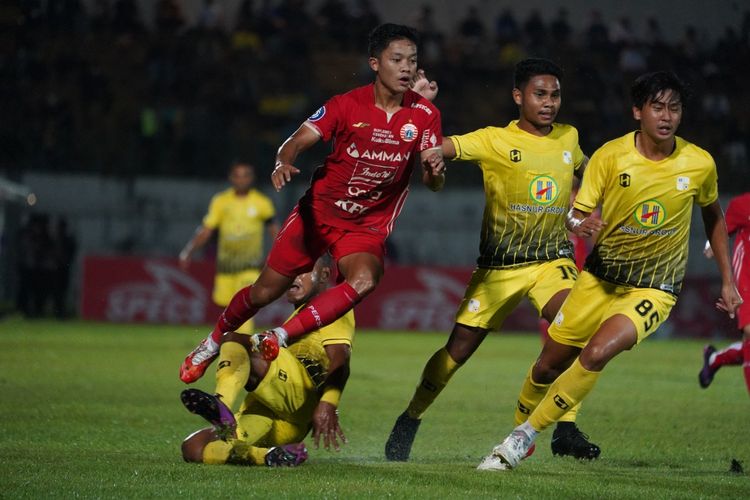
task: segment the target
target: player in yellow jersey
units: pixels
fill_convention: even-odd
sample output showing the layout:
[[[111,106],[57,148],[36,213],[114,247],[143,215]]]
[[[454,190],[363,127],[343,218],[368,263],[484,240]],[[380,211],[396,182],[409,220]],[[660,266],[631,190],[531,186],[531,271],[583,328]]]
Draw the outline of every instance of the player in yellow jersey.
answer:
[[[607,143],[593,154],[569,217],[568,226],[578,233],[586,233],[584,224],[596,207],[602,205],[602,219],[606,224],[579,277],[549,330],[550,340],[542,350],[539,363],[557,364],[561,373],[525,423],[520,425],[482,461],[480,468],[502,470],[516,467],[532,446],[537,435],[589,395],[606,364],[623,351],[631,349],[655,331],[666,319],[680,292],[687,262],[689,229],[693,204],[700,206],[707,236],[714,251],[722,282],[718,308],[733,317],[742,300],[735,286],[729,257],[727,229],[718,198],[716,165],[709,153],[675,135],[681,121],[686,94],[684,85],[674,73],[661,71],[640,76],[632,87],[633,117],[640,122],[640,129]]]
[[[232,187],[217,194],[211,200],[207,214],[193,236],[180,253],[179,258],[181,266],[184,270],[188,269],[193,253],[205,245],[218,230],[218,251],[216,263],[216,273],[212,298],[217,305],[225,307],[237,291],[254,282],[259,275],[263,260],[264,232],[268,232],[269,238],[274,239],[278,231],[278,224],[274,221],[275,211],[272,201],[265,195],[253,187],[255,180],[255,174],[252,166],[244,162],[236,162],[230,167],[229,178]],[[200,376],[194,368],[192,363],[187,361],[181,366],[180,377],[185,383],[195,382]],[[249,321],[236,330],[242,333],[251,333],[253,329],[253,321]]]
[[[484,178],[485,203],[478,263],[458,310],[454,327],[445,346],[437,351],[427,363],[418,386],[407,408],[398,418],[385,446],[387,460],[406,461],[423,415],[454,374],[471,356],[491,330],[497,330],[524,297],[528,298],[544,318],[551,322],[575,281],[577,274],[573,247],[565,227],[565,216],[569,207],[573,178],[582,176],[587,160],[578,143],[578,131],[572,126],[554,122],[561,104],[561,67],[545,59],[527,59],[518,63],[515,70],[512,96],[519,110],[519,118],[502,127],[487,127],[462,135],[448,137],[442,144],[444,157],[478,163]],[[555,433],[559,436],[552,453],[590,459],[598,457],[600,450],[575,425],[576,410],[571,412]],[[556,374],[540,371],[529,377],[530,390],[519,401],[515,419],[517,424],[526,420],[530,402],[541,398]],[[598,227],[593,219],[586,224],[594,233]],[[429,90],[436,92],[434,83]]]
[[[354,313],[350,311],[333,323],[299,338],[287,348],[281,348],[276,359],[267,362],[258,351],[259,335],[239,335],[233,332],[226,333],[222,339],[216,376],[216,396],[196,389],[186,389],[181,395],[184,405],[192,412],[206,418],[213,426],[193,433],[183,442],[182,450],[185,461],[213,464],[276,465],[296,466],[307,458],[307,451],[301,442],[312,427],[316,448],[322,438],[324,447],[338,449],[346,439],[339,423],[337,409],[340,397],[349,375],[349,363],[354,331]],[[297,310],[326,288],[331,274],[331,259],[326,255],[318,260],[312,272],[297,276],[286,295],[288,301],[294,304]],[[231,408],[242,390],[248,391],[239,412],[232,414]]]

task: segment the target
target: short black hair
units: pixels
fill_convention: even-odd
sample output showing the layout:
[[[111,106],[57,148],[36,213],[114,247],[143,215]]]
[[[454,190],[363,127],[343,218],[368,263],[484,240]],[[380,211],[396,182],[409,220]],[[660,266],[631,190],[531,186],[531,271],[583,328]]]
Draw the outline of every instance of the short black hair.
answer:
[[[540,75],[553,75],[561,82],[564,72],[560,66],[549,60],[541,58],[528,58],[520,61],[516,64],[514,72],[514,87],[519,89],[529,81],[532,77]]]
[[[679,94],[680,101],[684,106],[690,95],[687,85],[673,71],[657,71],[644,74],[638,77],[633,84],[631,88],[631,97],[633,106],[640,109],[648,102],[657,99],[665,90],[671,90],[675,93]]]
[[[368,37],[368,51],[369,57],[379,57],[383,50],[385,50],[392,41],[404,39],[409,40],[418,46],[419,44],[419,36],[416,30],[408,26],[389,23],[385,23],[378,26],[371,31]]]

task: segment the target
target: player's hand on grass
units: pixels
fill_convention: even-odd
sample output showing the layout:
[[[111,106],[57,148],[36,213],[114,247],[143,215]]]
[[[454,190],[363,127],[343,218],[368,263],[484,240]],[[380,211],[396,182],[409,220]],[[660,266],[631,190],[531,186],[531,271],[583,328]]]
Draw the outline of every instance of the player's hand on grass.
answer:
[[[316,450],[319,447],[321,436],[323,440],[323,445],[325,449],[330,451],[332,446],[338,452],[340,449],[339,439],[343,445],[348,442],[339,424],[338,413],[335,406],[322,400],[317,406],[313,414],[313,438]]]
[[[728,313],[730,318],[734,319],[736,311],[743,302],[743,301],[734,283],[730,283],[722,285],[721,295],[716,303],[716,308],[721,311]]]
[[[288,163],[285,163],[281,161],[277,161],[271,176],[272,184],[277,192],[281,190],[286,184],[291,181],[292,177],[300,173],[300,170]]]
[[[433,80],[431,82],[426,76],[424,70],[420,69],[417,72],[411,84],[412,90],[418,93],[430,101],[433,101],[436,97],[438,93],[438,86],[437,82]]]

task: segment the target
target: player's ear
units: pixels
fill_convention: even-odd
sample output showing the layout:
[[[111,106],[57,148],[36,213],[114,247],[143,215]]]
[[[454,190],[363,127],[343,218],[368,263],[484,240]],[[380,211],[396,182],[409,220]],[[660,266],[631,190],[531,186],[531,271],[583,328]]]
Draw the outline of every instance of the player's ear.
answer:
[[[329,280],[331,276],[331,271],[330,267],[326,266],[324,266],[320,268],[319,275],[319,282],[322,283],[327,283]]]
[[[370,57],[368,61],[368,63],[370,67],[373,71],[377,72],[379,68],[379,62],[378,58],[374,57]]]
[[[635,120],[640,121],[641,119],[641,109],[635,106],[632,107],[633,116]]]
[[[522,102],[522,92],[519,88],[514,88],[512,91],[512,97],[514,101],[517,106],[521,106]]]

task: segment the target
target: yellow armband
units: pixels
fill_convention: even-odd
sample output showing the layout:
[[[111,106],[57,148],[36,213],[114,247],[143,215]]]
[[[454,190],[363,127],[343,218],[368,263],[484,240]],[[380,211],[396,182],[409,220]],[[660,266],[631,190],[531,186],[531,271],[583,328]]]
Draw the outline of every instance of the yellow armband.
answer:
[[[324,390],[322,395],[320,399],[321,402],[326,402],[333,405],[337,408],[341,397],[342,390],[339,388],[331,386],[327,386]]]

